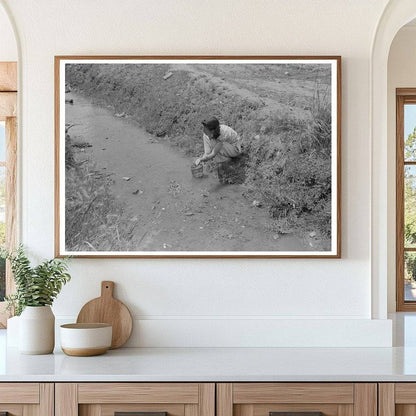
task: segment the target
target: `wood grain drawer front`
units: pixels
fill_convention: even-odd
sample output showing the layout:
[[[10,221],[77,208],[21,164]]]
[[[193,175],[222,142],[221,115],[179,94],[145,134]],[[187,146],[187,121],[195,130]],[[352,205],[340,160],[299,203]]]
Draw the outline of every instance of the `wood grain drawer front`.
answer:
[[[377,416],[377,385],[372,383],[251,383],[219,383],[217,387],[217,416],[269,416],[273,412],[291,413],[296,416],[296,413],[315,413],[320,412],[325,416]]]
[[[379,383],[379,416],[416,416],[416,383]]]
[[[397,383],[396,382],[394,391],[395,397],[395,403],[398,404],[416,404],[416,383]]]
[[[288,383],[247,383],[245,384],[234,384],[233,389],[233,399],[234,403],[248,403],[252,404],[257,403],[335,403],[350,404],[354,403],[354,399],[353,384],[349,383]]]
[[[37,404],[40,402],[40,398],[39,383],[0,383],[0,403],[9,403],[32,404]]]
[[[143,383],[111,383],[107,384],[101,383],[80,383],[78,386],[78,403],[136,403],[188,403],[197,404],[199,401],[199,385],[196,383],[169,383],[165,384],[151,383],[147,384]]]
[[[215,416],[215,383],[209,383],[77,383],[58,383],[55,388],[55,416],[113,416],[117,412],[166,412],[167,416]]]
[[[5,411],[8,416],[54,416],[54,385],[51,383],[0,383],[0,414]]]

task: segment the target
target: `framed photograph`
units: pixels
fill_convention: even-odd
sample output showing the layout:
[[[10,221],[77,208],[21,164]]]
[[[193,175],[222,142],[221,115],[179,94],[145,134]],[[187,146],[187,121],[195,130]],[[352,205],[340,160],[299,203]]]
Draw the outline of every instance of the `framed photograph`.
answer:
[[[146,56],[142,57],[108,56],[56,56],[55,61],[56,208],[55,212],[56,256],[97,257],[313,257],[339,258],[341,254],[340,170],[341,158],[341,58],[337,56],[297,57],[261,56]]]

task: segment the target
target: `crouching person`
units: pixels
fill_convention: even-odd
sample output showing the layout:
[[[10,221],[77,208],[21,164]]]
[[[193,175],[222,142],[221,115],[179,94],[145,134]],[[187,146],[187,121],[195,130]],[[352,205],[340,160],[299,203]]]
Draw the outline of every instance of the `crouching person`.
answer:
[[[233,159],[241,155],[242,151],[242,142],[240,137],[237,132],[227,125],[221,124],[217,118],[213,117],[211,119],[202,121],[203,129],[203,133],[204,155],[195,160],[195,165],[199,165],[201,162],[205,162],[209,160],[214,160],[218,165],[218,172],[219,178],[221,181],[221,174],[224,166]]]

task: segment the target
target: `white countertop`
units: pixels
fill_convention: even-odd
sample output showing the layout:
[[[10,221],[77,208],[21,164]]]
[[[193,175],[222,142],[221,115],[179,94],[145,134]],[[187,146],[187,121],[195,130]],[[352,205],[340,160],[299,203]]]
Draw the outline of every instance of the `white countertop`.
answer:
[[[113,381],[120,382],[161,381],[204,381],[208,382],[237,381],[416,381],[416,347],[379,348],[124,348],[110,351],[104,355],[95,357],[69,357],[57,349],[53,355],[21,355],[14,349],[7,349],[5,341],[5,331],[0,331],[0,381],[74,382],[79,381]]]

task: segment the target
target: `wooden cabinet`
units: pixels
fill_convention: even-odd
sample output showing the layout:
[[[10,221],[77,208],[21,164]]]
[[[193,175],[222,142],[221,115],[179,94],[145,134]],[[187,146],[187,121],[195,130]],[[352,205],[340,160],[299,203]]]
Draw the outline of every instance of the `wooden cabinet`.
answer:
[[[0,415],[15,416],[54,416],[54,383],[0,383]]]
[[[162,416],[165,411],[167,416],[215,416],[215,383],[56,383],[55,388],[55,416],[113,416],[117,413],[128,412],[137,412],[144,416]]]
[[[377,416],[377,383],[219,383],[217,387],[217,416],[309,416],[318,416],[320,411],[325,416]]]
[[[379,383],[379,416],[416,416],[416,383]]]
[[[141,416],[416,416],[416,383],[316,383],[146,383],[103,383],[0,383],[0,416],[4,412],[10,416],[118,416],[139,414]]]

